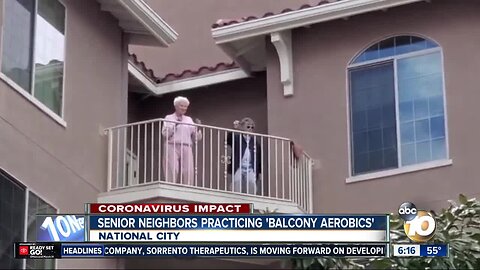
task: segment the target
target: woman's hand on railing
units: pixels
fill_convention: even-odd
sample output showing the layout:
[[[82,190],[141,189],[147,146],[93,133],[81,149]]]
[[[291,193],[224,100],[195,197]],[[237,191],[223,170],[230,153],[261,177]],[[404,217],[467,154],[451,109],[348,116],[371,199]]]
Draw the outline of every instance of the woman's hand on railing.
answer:
[[[194,140],[197,141],[202,140],[203,136],[201,131],[199,127],[193,127],[195,131],[194,134]],[[202,123],[200,119],[198,118],[197,117],[194,121],[196,124],[201,125]]]
[[[192,136],[195,142],[196,141],[202,140],[203,136],[200,127],[192,126],[193,130]],[[194,121],[195,124],[201,125],[202,121],[198,118],[197,117]]]
[[[201,130],[197,128],[196,127],[196,132],[194,133],[195,135],[195,140],[198,141],[202,140],[203,136]]]
[[[167,137],[167,139],[169,139],[174,135],[174,131],[176,127],[177,126],[173,123],[169,123],[165,122],[163,127],[162,132],[163,136]]]

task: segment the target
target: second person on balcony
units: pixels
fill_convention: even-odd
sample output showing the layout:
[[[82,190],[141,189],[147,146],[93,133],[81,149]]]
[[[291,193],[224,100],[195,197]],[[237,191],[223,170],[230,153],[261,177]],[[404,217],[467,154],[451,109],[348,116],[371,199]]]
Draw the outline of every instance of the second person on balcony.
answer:
[[[187,98],[179,96],[175,98],[173,103],[176,111],[172,114],[166,116],[162,132],[163,135],[166,139],[164,160],[165,176],[167,182],[179,183],[193,186],[195,177],[194,172],[194,162],[192,145],[197,141],[202,139],[202,133],[194,124],[192,118],[186,115],[190,103]],[[196,119],[194,123],[201,124],[200,120]]]
[[[232,188],[234,192],[246,193],[256,195],[257,191],[257,181],[261,172],[261,150],[260,142],[261,138],[257,138],[255,135],[249,134],[254,132],[255,127],[255,123],[250,117],[246,117],[239,121],[234,121],[234,128],[246,133],[234,132],[235,133],[230,132],[227,136],[227,143],[231,148],[233,160],[228,171],[228,173],[232,174]]]

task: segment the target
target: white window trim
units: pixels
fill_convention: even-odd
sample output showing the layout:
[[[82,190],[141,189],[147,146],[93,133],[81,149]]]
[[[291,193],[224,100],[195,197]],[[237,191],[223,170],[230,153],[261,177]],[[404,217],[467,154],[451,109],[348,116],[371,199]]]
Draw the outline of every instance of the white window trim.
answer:
[[[411,52],[398,55],[391,56],[369,60],[361,62],[349,64],[347,68],[347,70],[352,68],[364,66],[372,65],[383,62],[412,57],[416,56],[429,54],[438,51],[442,52],[441,47],[437,47],[433,48],[430,48]],[[357,55],[353,58],[355,59],[360,55]],[[398,36],[394,36],[392,37],[396,37]],[[366,50],[362,51],[363,52]]]
[[[0,71],[0,80],[2,80],[34,105],[44,113],[51,118],[61,126],[65,128],[67,127],[67,123],[64,119],[65,95],[66,67],[67,53],[66,55],[67,41],[67,23],[68,11],[66,6],[63,0],[58,0],[59,3],[64,6],[65,12],[65,22],[64,20],[65,28],[65,34],[64,45],[65,51],[63,69],[62,89],[62,93],[61,116],[54,112],[40,101],[34,97],[34,87],[32,87],[32,93],[30,93],[24,89],[7,76],[7,75]],[[3,50],[4,39],[3,28],[3,21],[2,23],[2,31],[0,32],[1,36],[0,51],[0,65],[3,60],[2,58]],[[33,40],[33,51],[32,56],[34,62],[35,54],[35,43],[36,19],[36,13],[35,14],[33,30],[34,31]],[[34,75],[35,69],[33,64],[32,73],[32,82],[34,86]],[[3,1],[1,8],[2,8],[2,14],[5,14],[5,6]],[[35,4],[35,13],[37,10],[37,1]]]
[[[28,236],[28,209],[30,197],[30,193],[32,193],[54,208],[55,208],[56,212],[55,214],[59,214],[60,213],[59,209],[41,196],[39,195],[31,189],[29,187],[25,186],[25,205],[24,226],[24,233],[23,237],[24,242],[28,242],[27,238]],[[58,260],[53,258],[54,262],[54,269],[58,269]],[[27,269],[26,266],[27,259],[23,259],[22,262],[23,268],[21,269]]]
[[[450,158],[448,123],[448,118],[446,92],[443,51],[440,45],[438,47],[382,58],[357,63],[349,64],[346,69],[347,112],[348,144],[348,176],[346,179],[346,183],[351,183],[368,180],[383,178],[390,176],[446,166],[452,165],[453,162]],[[353,175],[353,169],[351,133],[351,126],[352,124],[350,108],[350,87],[349,70],[356,67],[373,65],[377,63],[388,61],[393,61],[395,66],[397,60],[417,56],[429,54],[440,51],[441,63],[444,109],[445,136],[446,144],[446,159],[437,160],[404,166],[401,165],[401,150],[399,146],[397,151],[398,161],[398,168],[386,169],[381,171],[369,172],[363,174]],[[399,139],[398,114],[398,89],[397,82],[396,67],[394,67],[395,95],[396,124],[397,132],[397,145],[400,145]],[[352,61],[355,60],[360,54],[356,54]],[[360,52],[362,53],[365,49]]]
[[[48,116],[50,117],[56,122],[60,125],[66,128],[67,124],[65,120],[61,117],[55,113],[49,108],[37,99],[32,95],[17,84],[6,75],[4,73],[0,72],[0,79],[2,80],[12,88],[22,95],[25,99],[29,101]]]
[[[452,159],[441,159],[443,160],[438,160],[401,167],[399,168],[373,172],[359,175],[351,176],[346,179],[346,183],[353,183],[362,181],[371,180],[382,178],[414,172],[426,170],[448,166],[452,165],[453,163]]]

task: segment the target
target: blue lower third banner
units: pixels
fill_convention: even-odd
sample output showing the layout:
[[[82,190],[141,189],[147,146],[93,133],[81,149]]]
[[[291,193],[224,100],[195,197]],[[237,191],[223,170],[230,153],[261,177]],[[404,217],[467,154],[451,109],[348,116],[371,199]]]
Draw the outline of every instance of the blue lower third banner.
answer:
[[[114,243],[122,242],[179,243],[244,243],[344,243],[383,243],[389,241],[388,222],[388,215],[304,215],[284,214],[282,215],[251,215],[217,216],[124,216],[92,215],[88,217],[89,228],[88,233],[88,240],[93,242]]]
[[[98,244],[94,243],[84,244],[73,244],[69,243],[61,245],[61,258],[96,257],[130,257],[134,256],[141,257],[145,256],[178,257],[243,257],[310,257],[321,256],[344,257],[385,257],[387,253],[388,244],[288,244],[278,245],[267,244],[245,245],[238,244],[216,245],[181,245],[159,244]]]

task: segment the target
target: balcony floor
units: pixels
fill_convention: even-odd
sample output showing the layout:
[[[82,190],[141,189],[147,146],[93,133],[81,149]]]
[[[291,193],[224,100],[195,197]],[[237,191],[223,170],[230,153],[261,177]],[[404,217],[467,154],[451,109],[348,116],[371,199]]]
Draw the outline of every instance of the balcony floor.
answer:
[[[227,191],[212,190],[198,187],[186,186],[172,183],[162,182],[153,182],[151,183],[129,187],[125,187],[113,190],[109,192],[100,193],[97,199],[99,203],[127,203],[134,202],[141,203],[146,202],[150,203],[159,202],[190,203],[254,203],[254,210],[266,210],[275,211],[279,213],[307,213],[296,204],[287,200],[244,194],[240,194]]]

